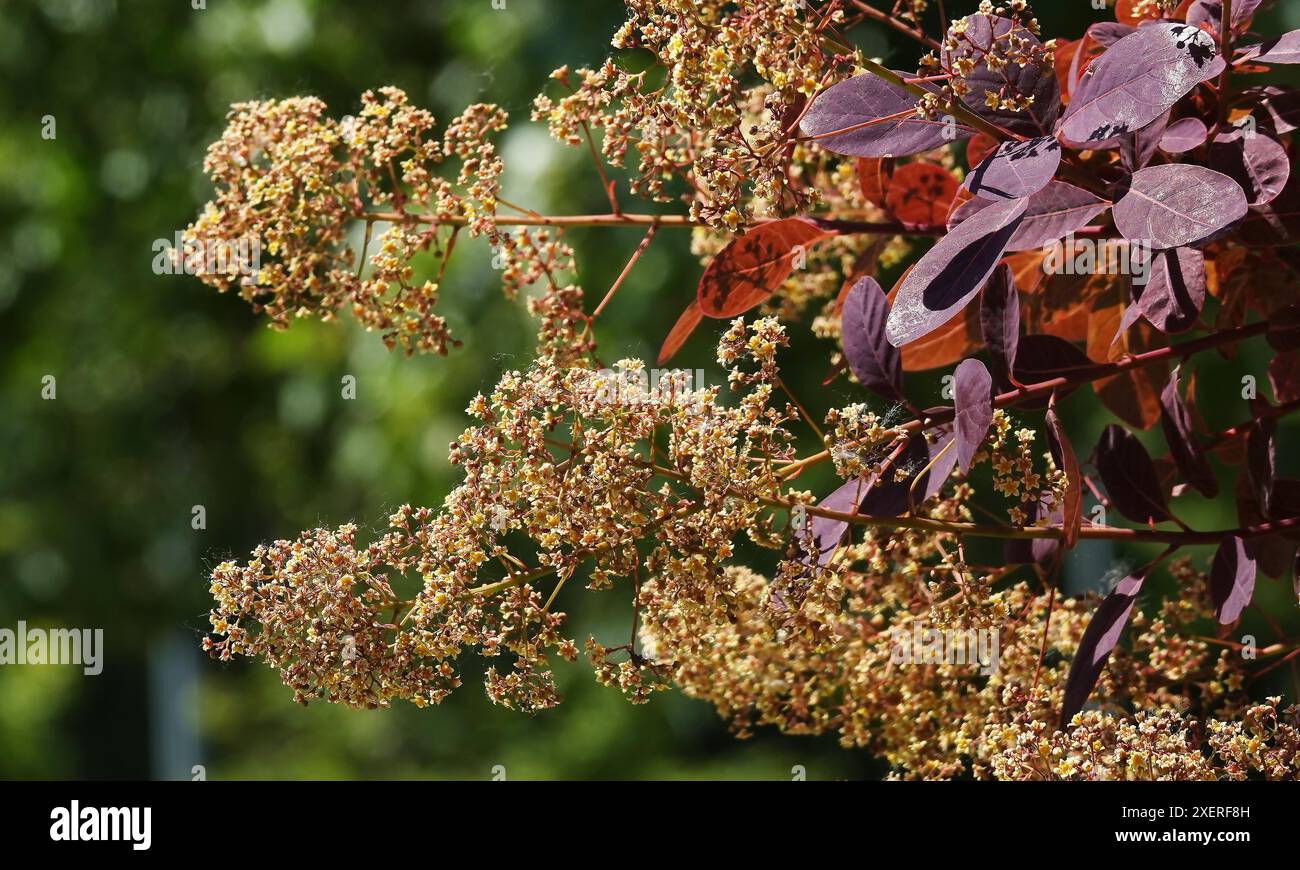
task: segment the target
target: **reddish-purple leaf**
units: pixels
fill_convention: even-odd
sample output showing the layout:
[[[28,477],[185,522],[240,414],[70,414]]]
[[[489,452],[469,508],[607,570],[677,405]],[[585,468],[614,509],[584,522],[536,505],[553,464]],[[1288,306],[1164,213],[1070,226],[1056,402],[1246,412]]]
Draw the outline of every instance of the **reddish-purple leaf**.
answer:
[[[846,359],[852,372],[865,387],[890,400],[901,400],[901,353],[885,338],[885,326],[889,311],[889,304],[885,293],[873,278],[864,275],[850,290],[844,302],[842,318],[842,338]]]
[[[1056,467],[1064,473],[1066,484],[1062,507],[1063,546],[1068,550],[1073,548],[1078,540],[1082,516],[1082,477],[1075,452],[1055,411],[1055,393],[1044,418],[1049,445]]]
[[[981,295],[981,325],[983,337],[993,364],[994,372],[1000,383],[1007,387],[1011,386],[1010,376],[1014,369],[1020,337],[1020,309],[1018,293],[1010,266],[1004,263],[993,272]]]
[[[1247,469],[1256,503],[1265,519],[1272,517],[1272,497],[1276,472],[1276,455],[1275,444],[1276,420],[1269,418],[1256,420],[1251,426],[1247,436]]]
[[[1187,22],[1194,26],[1205,25],[1216,37],[1221,32],[1223,0],[1197,0],[1189,8],[1187,14]],[[1232,7],[1231,23],[1234,30],[1239,30],[1246,25],[1249,19],[1262,4],[1264,0],[1233,0]]]
[[[795,532],[804,554],[801,561],[810,566],[814,560],[820,565],[828,564],[849,526],[849,522],[810,515],[807,529]],[[855,478],[842,485],[821,501],[817,507],[842,513],[854,513],[870,487],[870,483],[862,478]]]
[[[1159,141],[1159,148],[1167,153],[1174,154],[1180,154],[1193,150],[1205,143],[1208,135],[1208,130],[1205,124],[1201,119],[1194,117],[1187,117],[1174,122],[1165,129]]]
[[[1233,536],[1221,542],[1213,559],[1210,576],[1211,593],[1217,619],[1221,625],[1229,625],[1237,621],[1252,599],[1256,580],[1256,563],[1248,554],[1244,541],[1239,537]]]
[[[984,441],[993,418],[992,395],[992,378],[984,365],[976,359],[967,359],[956,368],[953,383],[954,410],[957,462],[963,471],[969,470],[974,456]]]
[[[1061,727],[1064,728],[1083,707],[1092,691],[1112,651],[1117,646],[1147,575],[1145,570],[1128,576],[1117,585],[1098,606],[1081,639],[1066,682],[1061,714]]]
[[[1013,370],[1016,381],[1025,385],[1032,385],[1065,377],[1079,377],[1097,369],[1097,364],[1073,343],[1054,335],[1042,334],[1029,334],[1020,339]],[[1059,389],[1062,394],[1077,388],[1077,384],[1069,387],[1063,385]],[[1046,405],[1045,399],[1039,406]]]
[[[934,149],[971,134],[969,129],[922,118],[915,113],[917,97],[906,89],[868,72],[836,84],[818,96],[801,122],[801,130],[807,136],[816,137],[819,145],[833,153],[861,157],[887,157],[912,155]],[[899,73],[904,76],[914,76],[910,73]]]
[[[1198,319],[1204,303],[1207,285],[1204,255],[1198,249],[1181,247],[1173,249],[1153,252],[1148,278],[1145,286],[1134,282],[1136,306],[1151,324],[1164,333],[1179,333],[1192,328]]]
[[[961,59],[969,60],[975,67],[964,78],[969,88],[961,97],[972,111],[1002,128],[1026,136],[1050,136],[1060,112],[1060,87],[1053,65],[1005,63],[993,71],[984,60],[990,47],[1005,55],[1028,53],[1040,45],[1039,39],[1021,24],[1012,32],[1013,22],[1005,17],[973,14],[966,17],[964,30],[960,35],[950,32],[957,50],[942,49],[940,59],[945,69],[951,69]],[[999,95],[1013,93],[1033,97],[1027,109],[1018,112],[989,106],[985,97],[990,92]],[[1009,49],[1012,38],[1021,44],[1023,49]]]
[[[1008,243],[1007,250],[1012,252],[1036,250],[1085,226],[1109,206],[1106,202],[1087,191],[1065,182],[1053,181],[1029,198],[1025,213],[1018,227]],[[993,204],[990,200],[976,197],[959,206],[949,218],[950,230]]]
[[[1285,148],[1273,139],[1261,134],[1236,129],[1217,135],[1209,151],[1209,166],[1231,178],[1244,190],[1248,206],[1264,205],[1275,199],[1286,186],[1290,176],[1290,161]]]
[[[1095,465],[1112,503],[1121,514],[1136,523],[1160,522],[1170,519],[1165,494],[1148,451],[1137,438],[1121,426],[1111,424],[1104,430],[1095,454]]]
[[[731,241],[711,262],[701,277],[697,291],[700,313],[715,318],[731,318],[761,303],[776,290],[793,272],[809,247],[835,234],[806,218],[790,218],[763,223]]]
[[[1127,36],[1135,32],[1136,28],[1130,25],[1117,22],[1098,22],[1089,26],[1086,32],[1088,37],[1103,47],[1107,48]]]
[[[1275,39],[1259,44],[1242,48],[1243,57],[1239,59],[1270,64],[1295,64],[1300,63],[1300,30],[1295,30]]]
[[[927,252],[902,281],[888,319],[887,337],[897,347],[902,347],[942,326],[963,309],[984,284],[1002,256],[1026,209],[1026,200],[1010,200],[988,206],[976,221],[967,221],[949,233]]]
[[[1218,482],[1200,444],[1196,438],[1191,414],[1180,392],[1180,370],[1176,367],[1161,395],[1161,417],[1162,427],[1174,462],[1189,484],[1208,498],[1217,497],[1219,490]]]
[[[1236,104],[1249,109],[1251,117],[1255,119],[1259,130],[1281,135],[1300,129],[1300,93],[1291,87],[1276,85],[1262,85],[1244,89]]]
[[[1143,169],[1133,174],[1128,192],[1115,204],[1113,211],[1116,228],[1128,240],[1148,242],[1155,250],[1193,245],[1207,240],[1245,216],[1247,212],[1246,196],[1240,185],[1226,175],[1200,166],[1166,164]]]
[[[1212,76],[1217,52],[1214,39],[1196,27],[1174,23],[1153,23],[1117,41],[1092,63],[1073,95],[1064,117],[1060,132],[1071,142],[1081,145],[1099,142],[1139,130],[1156,119],[1199,84]]]
[[[963,187],[974,195],[990,200],[1016,199],[1028,197],[1043,189],[1053,179],[1061,160],[1061,147],[1051,136],[1021,141],[1014,141],[1001,144],[972,170],[963,183]]]
[[[1128,171],[1132,172],[1147,166],[1153,158],[1168,124],[1171,110],[1167,110],[1153,121],[1134,133],[1120,137],[1120,145],[1122,164]]]

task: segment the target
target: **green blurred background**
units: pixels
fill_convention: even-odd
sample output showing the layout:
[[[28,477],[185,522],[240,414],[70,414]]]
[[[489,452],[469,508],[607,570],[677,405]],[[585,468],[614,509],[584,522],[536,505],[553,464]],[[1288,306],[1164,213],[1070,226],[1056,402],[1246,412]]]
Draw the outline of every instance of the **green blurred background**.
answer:
[[[565,704],[531,718],[492,706],[481,693],[478,662],[466,662],[466,686],[439,709],[357,712],[321,704],[298,708],[272,671],[256,663],[216,664],[196,649],[208,606],[206,574],[222,558],[241,558],[259,542],[349,520],[375,528],[401,502],[436,505],[458,479],[444,456],[471,396],[530,359],[534,329],[521,304],[503,301],[487,248],[466,245],[453,260],[439,305],[465,347],[445,358],[404,359],[350,324],[297,323],[287,334],[272,333],[240,300],[211,292],[192,277],[153,274],[153,243],[182,229],[209,195],[201,161],[231,102],[314,93],[338,116],[354,112],[364,89],[395,84],[444,121],[473,101],[499,102],[515,120],[504,141],[507,198],[550,213],[603,212],[605,202],[584,151],[560,147],[526,119],[532,98],[557,65],[598,65],[624,15],[614,0],[511,0],[499,11],[487,0],[398,0],[376,4],[305,0],[210,0],[198,11],[187,0],[6,0],[0,4],[0,477],[0,624],[104,628],[104,673],[91,679],[72,667],[0,667],[0,778],[190,778],[196,764],[211,778],[489,778],[500,764],[511,778],[788,778],[799,764],[811,779],[877,777],[884,768],[864,752],[841,750],[834,739],[787,738],[767,731],[748,741],[734,741],[708,705],[666,692],[638,709],[595,683],[585,662],[557,669]],[[602,357],[653,357],[670,324],[692,296],[700,265],[688,254],[686,234],[661,233],[601,321]],[[604,293],[639,240],[638,230],[571,232],[590,305]],[[625,589],[594,596],[572,583],[562,601],[574,637],[622,638],[628,619]],[[795,326],[792,359],[814,359],[791,379],[818,409],[863,398],[844,382],[818,395],[827,350]],[[1047,33],[1074,36],[1102,14],[1081,1],[1038,10]],[[1066,406],[1080,445],[1091,444],[1108,418],[1085,390]],[[1267,355],[1255,347],[1201,382],[1232,397],[1238,369],[1264,374]],[[852,33],[858,44],[902,67],[916,54],[874,26]],[[674,362],[723,380],[712,359],[713,330],[702,330]],[[1100,576],[1118,554],[1084,547],[1069,568],[1078,585]],[[1231,509],[1226,505],[1188,512],[1193,525],[1232,524]],[[1244,402],[1209,408],[1212,421],[1229,425],[1244,417]],[[1300,8],[1274,14],[1263,30],[1300,27]],[[340,399],[340,378],[357,377],[357,400]],[[57,377],[57,400],[40,398],[45,375]],[[206,508],[207,530],[190,528],[194,505]],[[57,139],[40,137],[46,115],[56,118]],[[938,390],[933,378],[913,378],[919,395]]]

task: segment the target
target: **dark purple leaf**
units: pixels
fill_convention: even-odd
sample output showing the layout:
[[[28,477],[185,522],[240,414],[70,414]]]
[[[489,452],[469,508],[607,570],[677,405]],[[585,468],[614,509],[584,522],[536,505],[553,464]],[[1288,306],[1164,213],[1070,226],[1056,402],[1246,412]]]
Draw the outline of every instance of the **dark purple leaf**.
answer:
[[[1269,132],[1274,135],[1282,135],[1300,129],[1300,92],[1287,86],[1271,85],[1249,87],[1243,91],[1239,98],[1238,104],[1249,109],[1259,130]]]
[[[815,555],[817,564],[824,565],[829,562],[850,524],[844,521],[810,515],[807,529],[795,532],[804,553],[801,561],[810,566]],[[842,513],[854,513],[870,487],[870,482],[861,478],[856,478],[842,485],[821,501],[817,507]]]
[[[1020,336],[1020,309],[1018,293],[1010,266],[1004,263],[993,272],[981,295],[981,324],[983,337],[993,363],[994,372],[1002,386],[1011,386],[1010,375],[1014,369]]]
[[[1134,133],[1122,136],[1120,142],[1122,164],[1128,171],[1133,172],[1148,165],[1158,149],[1162,136],[1167,128],[1171,110],[1167,110],[1153,121]]]
[[[1136,523],[1161,522],[1169,519],[1165,493],[1148,452],[1136,437],[1121,426],[1111,424],[1104,430],[1095,454],[1095,465],[1112,503],[1121,514]]]
[[[973,194],[989,200],[1017,199],[1031,196],[1044,188],[1052,180],[1061,161],[1061,147],[1053,137],[1042,137],[1035,139],[1002,143],[974,168],[964,181],[963,187]]]
[[[1221,625],[1229,625],[1237,621],[1252,599],[1256,580],[1256,562],[1248,555],[1244,542],[1240,537],[1232,536],[1221,543],[1213,559],[1210,576],[1211,593],[1217,619]]]
[[[1256,503],[1265,519],[1272,518],[1273,512],[1272,498],[1276,473],[1276,455],[1275,444],[1276,422],[1272,417],[1255,421],[1250,427],[1247,437],[1247,469]]]
[[[852,372],[865,387],[890,400],[901,400],[901,353],[885,338],[885,325],[890,310],[886,295],[873,278],[864,275],[850,290],[843,304],[842,325],[843,343],[846,359]]]
[[[1146,570],[1125,577],[1099,605],[1085,631],[1078,647],[1065,685],[1060,727],[1064,728],[1083,707],[1111,653],[1118,643],[1146,578]]]
[[[1162,427],[1174,462],[1189,484],[1208,498],[1215,498],[1219,491],[1218,482],[1200,444],[1196,438],[1191,414],[1181,395],[1180,386],[1180,370],[1176,367],[1161,395],[1161,417]]]
[[[984,284],[1002,256],[1026,209],[1027,200],[1009,200],[988,206],[976,221],[968,221],[955,228],[928,251],[902,281],[888,319],[887,332],[889,341],[897,347],[901,347],[944,325],[968,303]]]
[[[1041,334],[1032,334],[1021,337],[1013,370],[1016,381],[1025,385],[1032,385],[1065,377],[1077,377],[1097,369],[1097,364],[1087,356],[1085,352],[1069,341],[1053,335]],[[1067,389],[1062,385],[1061,392],[1065,393]],[[1076,385],[1067,388],[1075,389]]]
[[[800,125],[804,135],[821,137],[817,141],[824,149],[840,154],[861,157],[905,156],[925,152],[970,135],[971,130],[916,116],[915,111],[917,97],[906,89],[868,72],[834,85],[816,98]],[[878,123],[871,122],[908,112],[906,117]],[[837,135],[829,135],[841,130],[848,131]]]
[[[1266,336],[1267,343],[1276,351],[1287,352],[1300,349],[1300,306],[1291,305],[1273,312],[1270,316]]]
[[[1018,228],[1008,243],[1007,250],[1012,252],[1038,249],[1083,227],[1108,207],[1106,202],[1087,191],[1065,182],[1053,181],[1029,198],[1027,208]],[[976,197],[969,200],[957,208],[950,217],[949,227],[953,228],[991,205],[991,201]]]
[[[1272,247],[1290,245],[1300,240],[1300,176],[1293,175],[1284,189],[1274,200],[1266,204],[1253,207],[1238,229],[1237,236],[1247,247]]]
[[[993,418],[992,395],[992,378],[983,364],[976,359],[967,359],[956,368],[953,383],[954,415],[957,461],[963,471],[969,470],[974,456],[984,441]]]
[[[1093,62],[1072,96],[1061,127],[1062,134],[1071,142],[1081,145],[1102,141],[1138,130],[1155,120],[1201,82],[1211,77],[1217,52],[1214,39],[1196,27],[1174,23],[1156,23],[1141,28],[1115,43]]]
[[[1126,239],[1149,242],[1155,250],[1193,245],[1207,240],[1245,216],[1247,212],[1246,196],[1240,185],[1226,175],[1200,166],[1167,164],[1143,169],[1133,174],[1129,190],[1113,207],[1114,220],[1117,228]]]
[[[1192,328],[1197,321],[1204,303],[1207,287],[1204,255],[1198,249],[1182,247],[1173,249],[1153,252],[1146,285],[1134,284],[1134,291],[1137,295],[1136,306],[1151,324],[1164,333],[1179,333]]]
[[[1209,164],[1211,168],[1232,178],[1245,192],[1247,203],[1251,206],[1264,205],[1276,198],[1286,186],[1290,176],[1290,161],[1284,147],[1274,140],[1264,135],[1237,129],[1217,135],[1209,151]]]
[[[1296,30],[1264,43],[1243,48],[1243,60],[1273,64],[1295,64],[1300,63],[1300,30]]]
[[[1208,134],[1207,127],[1201,119],[1194,117],[1187,117],[1174,122],[1166,128],[1159,141],[1159,148],[1167,153],[1174,154],[1179,154],[1187,152],[1201,146],[1206,141]]]
[[[965,79],[970,89],[961,97],[972,111],[1002,128],[1026,136],[1043,136],[1051,134],[1060,112],[1060,86],[1052,64],[1021,66],[1012,62],[997,70],[991,70],[983,60],[995,38],[998,51],[1007,52],[1014,24],[1007,18],[974,13],[965,19],[965,31],[960,35],[952,34],[958,47],[955,51],[943,50],[940,59],[945,69],[951,69],[959,58],[968,59],[976,65]],[[998,95],[1013,94],[1033,97],[1029,107],[1020,112],[988,107],[985,95],[991,92]],[[1029,50],[1040,45],[1040,40],[1021,25],[1014,31],[1014,38]]]

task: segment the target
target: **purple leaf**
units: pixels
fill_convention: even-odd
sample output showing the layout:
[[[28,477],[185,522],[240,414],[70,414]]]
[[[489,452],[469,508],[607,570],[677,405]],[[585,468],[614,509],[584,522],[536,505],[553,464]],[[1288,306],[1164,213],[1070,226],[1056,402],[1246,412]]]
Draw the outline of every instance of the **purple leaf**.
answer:
[[[1164,492],[1149,453],[1137,438],[1121,426],[1111,424],[1104,430],[1095,454],[1095,465],[1113,505],[1124,516],[1136,523],[1161,522],[1170,519]]]
[[[1174,23],[1156,23],[1141,28],[1115,43],[1094,61],[1073,95],[1060,131],[1071,142],[1081,145],[1102,141],[1138,130],[1155,120],[1199,84],[1211,76],[1217,52],[1214,39],[1196,27]]]
[[[1099,22],[1089,26],[1086,32],[1089,37],[1103,47],[1109,47],[1123,38],[1135,32],[1137,28],[1117,22]]]
[[[916,96],[904,88],[868,72],[837,84],[817,96],[800,125],[804,135],[822,137],[817,140],[824,149],[840,154],[861,157],[905,156],[928,151],[969,135],[970,130],[922,118],[915,114]],[[871,123],[906,112],[906,117],[878,123]],[[842,130],[848,131],[837,135],[828,135]]]
[[[1208,498],[1215,498],[1219,491],[1218,482],[1200,444],[1196,438],[1191,414],[1181,395],[1179,382],[1180,370],[1176,367],[1161,395],[1161,417],[1162,427],[1174,462],[1189,484]]]
[[[1261,44],[1248,46],[1242,49],[1243,57],[1239,59],[1272,64],[1293,64],[1300,63],[1300,30],[1296,30],[1274,39]]]
[[[1010,266],[1004,263],[993,272],[981,295],[981,325],[983,337],[993,363],[994,371],[1000,383],[1010,387],[1010,375],[1014,369],[1020,337],[1020,310],[1018,293]]]
[[[1020,339],[1013,371],[1016,382],[1026,385],[1033,385],[1065,377],[1079,377],[1097,369],[1097,365],[1081,350],[1071,342],[1056,336],[1044,334],[1029,334]],[[1078,383],[1068,386],[1062,385],[1056,389],[1063,396],[1078,388]],[[1027,403],[1025,407],[1046,407],[1047,398]]]
[[[1256,563],[1248,554],[1244,542],[1241,537],[1233,536],[1220,543],[1212,563],[1210,577],[1211,593],[1217,619],[1221,625],[1229,625],[1237,621],[1252,599],[1256,580]]]
[[[844,302],[842,320],[842,333],[845,356],[851,371],[865,387],[890,400],[901,400],[901,353],[885,338],[885,324],[890,310],[886,295],[873,278],[864,275],[850,290]]]
[[[1159,143],[1159,148],[1169,154],[1181,154],[1199,147],[1206,141],[1208,134],[1207,127],[1201,119],[1194,117],[1187,117],[1174,122],[1168,126],[1161,137]]]
[[[976,359],[967,359],[957,366],[954,377],[953,390],[955,415],[954,419],[956,442],[957,462],[963,471],[969,470],[974,456],[986,437],[993,418],[992,395],[992,378],[983,364]]]
[[[1030,197],[1024,216],[1007,246],[1008,252],[1034,250],[1059,239],[1085,226],[1109,206],[1106,202],[1087,191],[1064,182],[1054,181]],[[991,205],[991,201],[976,197],[969,200],[954,211],[949,220],[950,230]]]
[[[1149,164],[1156,152],[1164,132],[1167,128],[1171,111],[1167,110],[1152,122],[1134,133],[1121,137],[1120,143],[1121,157],[1124,167],[1131,172],[1142,168]]]
[[[1127,577],[1118,584],[1099,605],[1085,631],[1078,647],[1065,685],[1061,716],[1062,729],[1082,709],[1111,653],[1116,646],[1128,621],[1145,579],[1147,569]]]
[[[1248,205],[1255,206],[1267,204],[1277,197],[1286,186],[1290,176],[1290,162],[1286,149],[1276,141],[1264,135],[1243,130],[1233,130],[1217,135],[1209,151],[1209,167],[1233,179],[1244,190]]]
[[[848,522],[817,516],[810,516],[807,531],[797,533],[804,555],[801,561],[810,566],[815,555],[817,564],[824,565],[829,562],[849,526]],[[854,513],[870,486],[869,482],[861,478],[855,478],[842,485],[821,501],[818,507],[842,513]]]
[[[1206,241],[1247,214],[1246,196],[1240,185],[1226,175],[1200,166],[1167,164],[1143,169],[1133,174],[1129,190],[1113,207],[1114,221],[1119,232],[1128,240],[1149,242],[1156,250],[1192,245]]]
[[[1064,531],[1062,542],[1067,550],[1074,547],[1078,540],[1082,514],[1082,479],[1076,455],[1055,409],[1055,393],[1044,416],[1050,451],[1056,467],[1064,474],[1066,481],[1063,497],[1061,525]]]
[[[974,13],[965,19],[965,31],[959,35],[949,32],[958,47],[955,51],[941,50],[941,61],[945,69],[951,69],[959,58],[968,59],[976,65],[965,79],[970,88],[961,98],[973,112],[1007,130],[1026,136],[1042,136],[1051,134],[1060,112],[1060,86],[1052,64],[1039,65],[1032,63],[1027,66],[1009,63],[997,70],[991,70],[984,60],[987,50],[996,43],[997,51],[1006,52],[1011,38],[1023,44],[1026,51],[1040,46],[1040,40],[1021,25],[1012,33],[1013,22],[1007,18]],[[985,95],[991,92],[999,95],[1014,94],[1032,97],[1032,102],[1023,112],[988,107]]]
[[[1282,135],[1300,129],[1300,93],[1290,87],[1274,85],[1252,86],[1242,92],[1239,102],[1250,108],[1252,117],[1257,121],[1258,128],[1276,135]]]
[[[1220,33],[1222,24],[1222,0],[1197,0],[1189,8],[1187,15],[1188,24],[1199,27],[1204,24],[1216,35]],[[1232,7],[1231,23],[1234,30],[1240,30],[1262,4],[1263,0],[1234,0]]]
[[[1017,199],[1027,197],[1041,190],[1053,179],[1061,160],[1061,147],[1052,136],[1022,141],[1007,142],[1000,145],[973,169],[964,181],[963,187],[973,194],[989,200]]]
[[[1247,435],[1247,469],[1255,500],[1263,516],[1267,519],[1272,517],[1272,497],[1276,472],[1275,438],[1276,428],[1276,421],[1272,419],[1260,419],[1252,424]]]
[[[1026,209],[1027,200],[1009,200],[988,206],[976,221],[967,221],[955,228],[928,251],[902,281],[888,319],[887,334],[889,341],[897,347],[901,347],[944,325],[965,306],[984,284],[1002,256]]]
[[[1193,328],[1204,304],[1207,286],[1204,254],[1193,248],[1180,247],[1174,249],[1154,252],[1145,286],[1134,283],[1134,291],[1137,295],[1136,306],[1151,324],[1164,333],[1178,333]]]

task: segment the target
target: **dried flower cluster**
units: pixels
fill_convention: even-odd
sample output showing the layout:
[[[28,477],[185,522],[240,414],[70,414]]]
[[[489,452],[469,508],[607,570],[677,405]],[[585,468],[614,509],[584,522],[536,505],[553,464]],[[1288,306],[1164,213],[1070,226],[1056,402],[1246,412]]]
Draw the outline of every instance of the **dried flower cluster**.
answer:
[[[615,55],[598,69],[558,69],[532,112],[561,141],[591,152],[611,214],[545,218],[499,199],[502,163],[490,139],[507,121],[493,106],[472,106],[436,138],[433,119],[392,88],[365,94],[358,117],[334,122],[312,98],[239,105],[206,161],[218,193],[189,231],[195,240],[259,239],[270,258],[256,277],[204,276],[222,290],[234,287],[277,325],[346,308],[394,348],[443,352],[453,340],[432,307],[459,231],[488,238],[508,297],[525,294],[538,331],[536,361],[469,405],[474,422],[449,448],[465,479],[438,508],[404,506],[368,545],[353,526],[309,531],[214,570],[211,654],[263,658],[304,703],[317,698],[359,707],[438,703],[459,686],[469,653],[483,657],[487,696],[505,707],[534,712],[560,702],[554,660],[581,656],[557,607],[569,584],[632,594],[632,632],[581,643],[597,679],[638,704],[673,686],[712,704],[740,737],[771,726],[793,734],[826,734],[887,759],[899,779],[1300,779],[1300,711],[1259,682],[1285,664],[1299,684],[1300,641],[1266,618],[1277,639],[1259,646],[1238,631],[1260,576],[1279,578],[1296,561],[1300,483],[1277,475],[1276,422],[1300,406],[1300,265],[1284,247],[1300,239],[1289,173],[1296,92],[1273,86],[1233,89],[1236,66],[1294,62],[1292,47],[1250,46],[1216,67],[1246,23],[1211,34],[1182,3],[1129,4],[1120,20],[1072,41],[1044,40],[1025,1],[987,2],[933,39],[924,33],[926,0],[899,0],[889,15],[866,4],[780,0],[629,0]],[[648,230],[628,269],[657,233],[690,226],[690,249],[706,266],[698,292],[663,345],[666,360],[705,317],[727,325],[717,346],[726,386],[598,358],[592,323],[623,281],[589,314],[564,226],[630,225]],[[1199,416],[1189,359],[1257,337],[1273,345],[1272,402],[1251,394],[1246,423],[1214,433]],[[881,401],[803,403],[782,379],[788,323],[804,319],[836,346],[823,363]],[[1062,557],[1084,537],[1168,547],[1147,566],[1112,570],[1099,596],[1062,593]],[[847,31],[865,22],[891,27],[929,48],[916,74],[891,72],[850,46]],[[1091,454],[1075,453],[1057,403],[1084,386],[1116,417]],[[1238,528],[1196,532],[1176,516],[1174,498],[1220,495],[1219,473],[1234,473]],[[624,213],[605,164],[630,169],[632,195],[683,206],[680,215]],[[903,373],[953,368],[938,408],[917,403]],[[804,490],[803,473],[820,465],[839,477],[833,492]],[[1154,460],[1136,433],[1160,422],[1169,453]],[[975,538],[1003,539],[1003,558],[984,565],[971,555]],[[1168,86],[1146,94],[1142,63],[1168,68]],[[1146,281],[1133,280],[1134,251],[1156,252]],[[416,256],[429,248],[442,260],[431,279]],[[1178,549],[1215,545],[1207,563]],[[915,236],[940,239],[913,261]],[[873,276],[903,272],[889,294]],[[1176,345],[1168,336],[1198,329],[1206,335]],[[1263,143],[1245,134],[1257,114]]]

